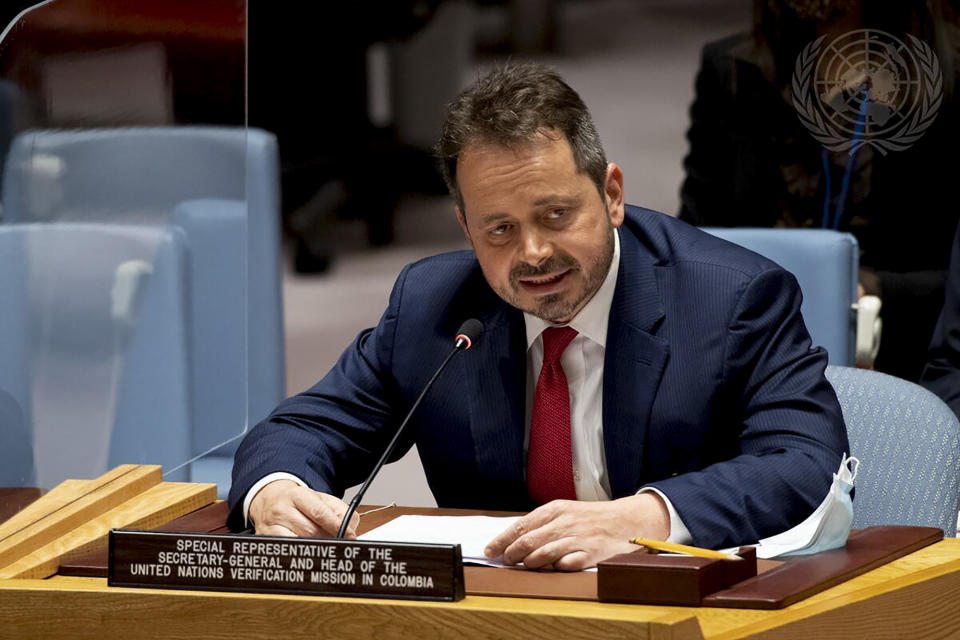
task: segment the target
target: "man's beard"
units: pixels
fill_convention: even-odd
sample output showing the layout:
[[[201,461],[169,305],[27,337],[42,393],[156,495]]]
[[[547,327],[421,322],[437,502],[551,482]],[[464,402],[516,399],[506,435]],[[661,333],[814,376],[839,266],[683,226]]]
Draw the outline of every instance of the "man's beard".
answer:
[[[565,253],[556,254],[538,267],[525,264],[518,265],[510,271],[510,291],[497,287],[497,294],[513,306],[553,324],[561,324],[569,321],[599,289],[609,272],[614,252],[614,228],[610,226],[602,253],[586,265],[586,269],[571,256]],[[569,291],[546,295],[538,298],[533,306],[522,306],[517,292],[521,290],[520,279],[541,276],[570,269],[571,272],[582,271],[585,275],[585,287],[572,299],[567,300],[563,298]]]

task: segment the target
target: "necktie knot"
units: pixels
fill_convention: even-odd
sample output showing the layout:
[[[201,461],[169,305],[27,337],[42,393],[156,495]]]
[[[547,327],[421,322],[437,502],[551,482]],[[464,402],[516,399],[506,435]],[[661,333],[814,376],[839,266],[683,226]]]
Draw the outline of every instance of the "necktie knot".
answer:
[[[544,330],[542,336],[544,351],[544,360],[543,364],[545,367],[556,363],[569,344],[578,334],[576,330],[569,327],[552,327]]]

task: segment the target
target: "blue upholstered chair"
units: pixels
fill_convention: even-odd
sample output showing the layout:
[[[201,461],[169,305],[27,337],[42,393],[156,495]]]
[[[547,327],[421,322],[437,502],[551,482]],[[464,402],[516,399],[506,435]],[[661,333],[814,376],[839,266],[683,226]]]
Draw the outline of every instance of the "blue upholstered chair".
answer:
[[[772,260],[795,275],[803,293],[802,314],[814,343],[827,349],[830,364],[848,366],[854,363],[856,340],[856,313],[853,306],[857,301],[858,263],[858,245],[853,235],[827,230],[807,229],[704,228],[707,232],[756,252]]]
[[[191,306],[190,327],[194,399],[193,428],[193,454],[202,457],[191,464],[191,480],[217,483],[220,497],[225,498],[230,486],[233,455],[238,445],[241,428],[253,426],[273,409],[285,395],[285,356],[281,286],[279,160],[275,137],[260,130],[248,130],[245,139],[245,200],[223,199],[188,200],[177,205],[170,223],[186,230],[191,244]],[[246,403],[237,404],[237,390],[245,387]],[[245,252],[235,250],[236,246],[245,247]]]
[[[957,515],[960,508],[960,423],[954,413],[938,397],[918,385],[878,372],[853,368],[829,366],[825,374],[836,391],[847,426],[852,455],[862,461],[856,480],[853,527],[858,528],[887,524],[923,525],[942,528],[947,536],[956,536]]]
[[[0,314],[0,352],[4,353],[0,375],[0,484],[50,486],[67,477],[93,477],[121,462],[148,463],[158,459],[181,460],[190,454],[186,316],[186,259],[184,234],[176,229],[120,225],[65,223],[59,224],[0,225],[0,297],[4,302],[4,313]],[[186,480],[186,473],[172,478]]]
[[[280,265],[279,210],[279,164],[275,137],[263,131],[227,128],[167,127],[25,132],[14,141],[4,176],[4,222],[64,223],[74,220],[143,224],[180,229],[184,233],[186,257],[187,334],[190,393],[189,428],[190,451],[181,461],[203,455],[188,468],[190,479],[217,483],[222,496],[229,489],[232,455],[238,443],[237,434],[266,415],[282,398],[285,390]]]
[[[233,455],[239,443],[240,428],[254,423],[266,416],[284,396],[284,352],[279,264],[279,228],[276,215],[247,218],[247,203],[230,200],[195,200],[180,204],[174,212],[171,223],[185,230],[191,245],[191,262],[189,326],[193,399],[193,453],[202,456],[191,464],[191,479],[197,482],[216,482],[221,497],[225,497],[230,485]],[[247,252],[236,250],[246,244]]]
[[[18,135],[12,143],[3,180],[4,218],[10,222],[68,221],[148,222],[163,224],[177,205],[186,200],[213,198],[245,200],[247,187],[246,148],[248,144],[248,130],[241,128],[184,127],[133,127],[118,129],[53,130],[26,131]],[[252,147],[257,149],[259,138],[270,135],[251,130]]]

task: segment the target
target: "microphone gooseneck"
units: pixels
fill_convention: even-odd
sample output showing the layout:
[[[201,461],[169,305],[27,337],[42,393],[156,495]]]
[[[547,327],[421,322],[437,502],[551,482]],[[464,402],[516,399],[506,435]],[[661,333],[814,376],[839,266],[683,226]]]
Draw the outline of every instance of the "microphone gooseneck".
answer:
[[[459,351],[469,349],[484,330],[483,324],[478,319],[469,319],[462,324],[457,333],[454,347],[427,383],[416,400],[368,477],[350,503],[341,523],[337,536],[338,540],[344,538],[350,521],[367,490],[386,461],[394,451],[407,424],[425,396],[455,354]]]

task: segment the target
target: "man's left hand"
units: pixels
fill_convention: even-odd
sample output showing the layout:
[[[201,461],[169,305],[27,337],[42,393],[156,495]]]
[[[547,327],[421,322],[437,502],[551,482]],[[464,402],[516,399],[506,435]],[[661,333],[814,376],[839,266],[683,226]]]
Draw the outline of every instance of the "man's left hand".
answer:
[[[588,502],[556,500],[541,506],[520,519],[488,544],[484,553],[489,559],[501,556],[510,564],[522,564],[529,569],[554,569],[564,571],[577,571],[595,566],[600,561],[617,554],[633,551],[638,548],[629,542],[629,538],[642,537],[665,540],[670,532],[669,513],[662,498],[654,492],[646,492],[608,502]]]

